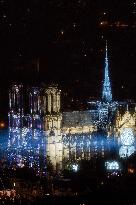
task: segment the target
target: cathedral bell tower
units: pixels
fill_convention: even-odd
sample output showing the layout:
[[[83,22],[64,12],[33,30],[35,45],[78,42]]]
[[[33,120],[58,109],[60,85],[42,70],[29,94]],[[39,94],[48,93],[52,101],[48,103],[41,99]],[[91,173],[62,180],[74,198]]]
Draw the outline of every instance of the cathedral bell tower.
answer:
[[[47,138],[47,155],[49,156],[52,163],[54,167],[54,169],[61,169],[62,163],[62,140],[61,129],[62,115],[60,111],[60,101],[61,91],[59,90],[57,85],[51,85],[44,89],[43,105],[44,121],[44,130],[46,134]]]

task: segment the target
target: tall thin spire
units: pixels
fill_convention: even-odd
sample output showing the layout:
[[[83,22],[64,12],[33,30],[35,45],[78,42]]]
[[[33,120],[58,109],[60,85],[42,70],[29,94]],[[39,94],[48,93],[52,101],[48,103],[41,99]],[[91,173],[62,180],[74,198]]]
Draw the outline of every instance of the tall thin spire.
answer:
[[[102,95],[102,100],[105,102],[110,102],[112,101],[112,97],[111,86],[109,75],[109,70],[108,55],[107,42],[106,40],[106,44],[105,59],[105,68],[104,73],[105,71],[104,76],[103,88]]]

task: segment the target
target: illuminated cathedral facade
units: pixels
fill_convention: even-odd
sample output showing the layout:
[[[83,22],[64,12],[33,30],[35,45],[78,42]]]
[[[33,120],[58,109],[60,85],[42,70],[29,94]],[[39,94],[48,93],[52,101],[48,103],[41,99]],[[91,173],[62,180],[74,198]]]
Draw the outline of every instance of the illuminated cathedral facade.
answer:
[[[40,149],[40,142],[46,150],[46,154],[50,159],[55,169],[62,169],[69,163],[78,163],[81,159],[85,159],[89,160],[93,158],[104,157],[110,154],[111,149],[111,141],[118,146],[117,154],[122,158],[128,157],[135,152],[135,136],[136,120],[135,103],[117,102],[113,101],[112,96],[112,91],[109,73],[109,67],[107,46],[106,44],[104,78],[102,92],[102,97],[101,101],[89,102],[91,104],[95,105],[95,109],[92,109],[83,111],[61,112],[61,92],[57,85],[51,85],[42,89],[42,95],[40,94],[40,90],[37,88],[30,89],[29,94],[29,113],[25,116],[22,101],[23,103],[22,94],[23,90],[22,85],[17,86],[17,85],[12,86],[9,95],[9,118],[10,136],[20,128],[23,129],[24,136],[25,134],[31,131],[31,138],[37,139],[37,146],[36,150]],[[23,136],[23,143],[28,143],[28,138]],[[22,139],[17,137],[13,140],[18,140],[18,144]],[[41,138],[39,133],[42,133],[43,138]],[[131,105],[131,112],[129,109],[129,105]],[[34,148],[31,145],[30,150]],[[24,142],[24,138],[27,140]]]
[[[94,102],[88,102],[91,104],[95,104],[96,109],[92,110],[67,112],[61,112],[61,104],[60,91],[56,86],[51,86],[47,89],[45,89],[44,102],[44,112],[45,110],[44,120],[45,130],[47,134],[47,155],[49,155],[51,160],[55,167],[59,166],[62,167],[68,163],[75,163],[82,159],[88,159],[100,157],[105,157],[105,155],[110,155],[111,147],[111,140],[118,147],[117,151],[117,155],[123,158],[128,157],[135,152],[135,136],[136,120],[135,103],[119,102],[113,101],[112,96],[112,92],[110,79],[109,74],[109,67],[107,49],[107,44],[106,47],[105,64],[103,85],[102,94],[102,100]],[[132,107],[131,111],[129,111],[128,105]]]

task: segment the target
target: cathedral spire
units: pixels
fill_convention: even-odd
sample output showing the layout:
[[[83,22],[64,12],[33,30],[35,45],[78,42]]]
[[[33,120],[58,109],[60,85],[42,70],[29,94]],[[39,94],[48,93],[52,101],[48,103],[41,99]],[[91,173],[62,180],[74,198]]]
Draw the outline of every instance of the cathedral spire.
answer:
[[[102,100],[105,102],[110,102],[112,101],[112,97],[111,86],[109,75],[109,69],[108,56],[107,52],[108,52],[107,46],[107,42],[106,40],[106,45],[105,60],[105,68],[104,73],[105,71],[104,76],[103,88],[102,95]]]

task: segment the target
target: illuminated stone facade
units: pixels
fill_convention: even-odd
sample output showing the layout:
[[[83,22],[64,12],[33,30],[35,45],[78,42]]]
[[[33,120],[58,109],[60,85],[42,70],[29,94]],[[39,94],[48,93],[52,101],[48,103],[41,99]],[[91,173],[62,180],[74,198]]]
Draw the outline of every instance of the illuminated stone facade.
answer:
[[[55,168],[59,168],[61,169],[64,163],[63,162],[73,161],[74,162],[78,160],[85,159],[91,159],[91,157],[104,156],[104,139],[100,139],[101,137],[97,141],[96,137],[97,129],[97,125],[100,119],[99,109],[97,110],[76,111],[70,112],[61,112],[60,106],[61,102],[60,91],[56,86],[52,85],[54,86],[50,86],[44,90],[44,97],[43,101],[44,107],[43,106],[44,114],[44,126],[45,134],[47,137],[47,154],[50,158],[51,161]]]
[[[51,86],[46,88],[44,92],[45,96],[44,97],[44,128],[47,138],[47,154],[55,168],[62,168],[63,164],[71,161],[74,163],[79,160],[84,159],[89,159],[100,156],[104,158],[106,151],[110,148],[107,148],[108,144],[108,139],[114,136],[114,138],[117,142],[119,147],[119,153],[120,157],[127,157],[131,155],[135,150],[136,120],[136,115],[135,110],[132,114],[127,110],[124,114],[120,114],[123,113],[118,111],[118,107],[121,107],[121,103],[114,102],[110,103],[100,102],[96,102],[97,106],[96,110],[77,111],[65,112],[61,112],[60,106],[61,102],[61,95],[60,90],[58,90],[57,86]],[[105,137],[104,134],[99,134],[99,128],[105,132]]]
[[[119,156],[123,158],[128,157],[135,152],[136,147],[135,146],[136,127],[136,114],[135,112],[131,113],[127,110],[122,116],[118,111],[117,114],[115,128],[115,136],[117,137],[119,145]]]
[[[43,118],[44,124],[45,135],[47,136],[47,156],[49,156],[51,161],[55,168],[61,169],[62,167],[62,159],[63,147],[61,129],[62,119],[62,115],[60,111],[60,92],[61,92],[57,87],[57,86],[52,85],[54,86],[50,86],[44,90],[43,104],[44,120]]]

